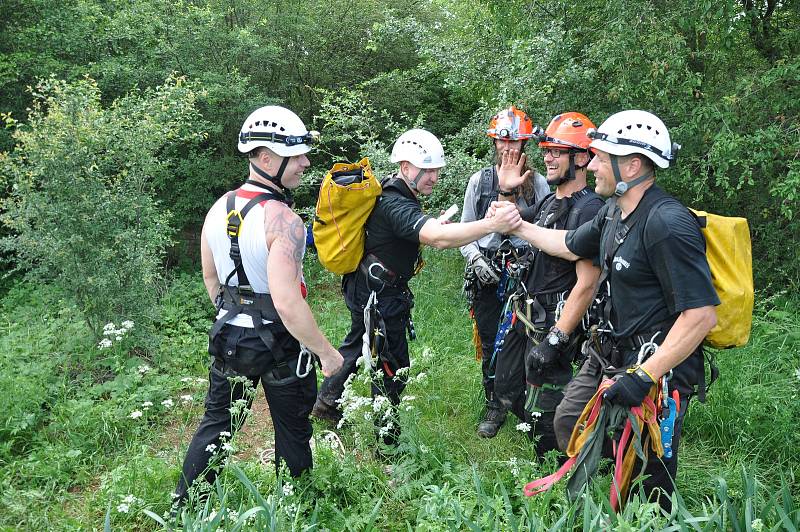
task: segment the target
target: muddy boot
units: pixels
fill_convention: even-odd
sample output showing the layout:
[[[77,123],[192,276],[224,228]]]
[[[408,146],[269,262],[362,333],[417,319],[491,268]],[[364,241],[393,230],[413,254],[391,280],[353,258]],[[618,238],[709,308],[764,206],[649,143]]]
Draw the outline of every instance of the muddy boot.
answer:
[[[486,413],[483,419],[479,425],[477,431],[478,436],[485,438],[491,438],[495,437],[500,428],[506,420],[506,411],[501,405],[494,401],[489,401],[487,405]]]
[[[335,425],[341,420],[342,416],[341,412],[334,406],[329,405],[318,398],[317,398],[311,412],[311,416],[312,416],[318,419],[326,421]]]

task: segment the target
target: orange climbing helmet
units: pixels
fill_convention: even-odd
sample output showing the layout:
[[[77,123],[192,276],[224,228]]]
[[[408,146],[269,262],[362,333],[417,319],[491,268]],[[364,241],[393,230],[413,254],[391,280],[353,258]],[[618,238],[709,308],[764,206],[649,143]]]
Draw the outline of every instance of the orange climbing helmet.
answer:
[[[493,139],[512,140],[528,140],[534,137],[533,127],[533,123],[526,113],[512,106],[499,112],[491,118],[487,131],[487,135]]]
[[[561,148],[565,147],[583,151],[587,151],[592,140],[587,135],[588,129],[596,127],[589,118],[582,114],[577,112],[567,112],[555,116],[551,121],[543,135],[539,136],[539,142],[538,146],[544,148]]]

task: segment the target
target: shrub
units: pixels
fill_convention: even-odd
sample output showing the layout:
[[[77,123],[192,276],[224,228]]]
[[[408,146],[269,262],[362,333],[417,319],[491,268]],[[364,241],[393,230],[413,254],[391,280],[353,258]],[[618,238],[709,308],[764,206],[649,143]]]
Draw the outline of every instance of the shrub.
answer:
[[[90,78],[70,84],[52,79],[42,81],[33,91],[35,99],[28,124],[14,131],[16,146],[13,152],[1,160],[13,190],[3,202],[2,222],[12,233],[0,240],[3,248],[16,252],[20,269],[27,269],[29,276],[40,281],[55,280],[76,300],[96,338],[100,337],[103,325],[110,320],[132,320],[145,326],[150,321],[161,279],[160,263],[165,249],[171,239],[170,215],[154,197],[152,181],[166,179],[177,162],[163,155],[181,143],[191,147],[203,139],[203,124],[195,110],[196,88],[173,76],[158,88],[132,92],[103,109],[97,84]]]

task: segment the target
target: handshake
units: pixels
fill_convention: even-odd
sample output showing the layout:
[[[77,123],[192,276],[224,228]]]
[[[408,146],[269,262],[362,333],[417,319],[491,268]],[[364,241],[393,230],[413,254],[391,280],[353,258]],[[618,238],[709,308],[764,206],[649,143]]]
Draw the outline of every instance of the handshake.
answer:
[[[511,234],[521,227],[522,221],[516,205],[506,201],[495,201],[490,206],[486,214],[485,219],[490,225],[492,232],[504,234]]]

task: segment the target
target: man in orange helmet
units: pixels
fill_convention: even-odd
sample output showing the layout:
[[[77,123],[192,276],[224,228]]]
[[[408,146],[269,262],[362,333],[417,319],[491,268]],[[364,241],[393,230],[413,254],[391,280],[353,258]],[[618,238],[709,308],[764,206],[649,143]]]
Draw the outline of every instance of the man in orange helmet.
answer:
[[[517,315],[526,317],[512,334],[527,334],[529,341],[525,361],[525,378],[527,382],[524,409],[516,402],[510,406],[515,414],[523,416],[537,436],[536,451],[539,456],[558,447],[554,430],[555,409],[564,396],[563,389],[573,376],[572,362],[578,350],[581,320],[595,295],[599,269],[588,259],[573,262],[550,256],[534,247],[518,301]],[[548,184],[556,187],[555,192],[521,213],[524,220],[542,227],[561,229],[574,229],[593,218],[605,202],[587,184],[587,166],[590,159],[588,129],[596,127],[587,117],[577,112],[567,112],[554,117],[543,134],[539,135]],[[509,164],[502,167],[501,182],[507,173],[522,172],[525,154],[520,154],[519,170]],[[518,369],[510,367],[511,374],[502,381],[523,382]]]
[[[506,237],[498,233],[492,233],[460,248],[467,264],[467,275],[472,314],[479,337],[479,345],[475,345],[482,359],[483,384],[486,398],[486,413],[478,428],[477,434],[482,437],[494,437],[505,420],[506,414],[503,404],[495,394],[495,367],[499,351],[495,347],[498,325],[505,300],[502,288],[498,290],[501,272],[496,260],[497,252]],[[543,176],[536,173],[513,191],[499,190],[497,173],[504,153],[509,150],[523,151],[527,141],[533,137],[533,123],[526,113],[512,106],[499,112],[490,120],[487,136],[492,139],[496,163],[473,174],[466,188],[461,222],[469,222],[482,219],[492,201],[497,199],[515,202],[522,209],[527,208],[551,192]],[[518,248],[527,248],[526,242],[516,237],[505,244]]]

